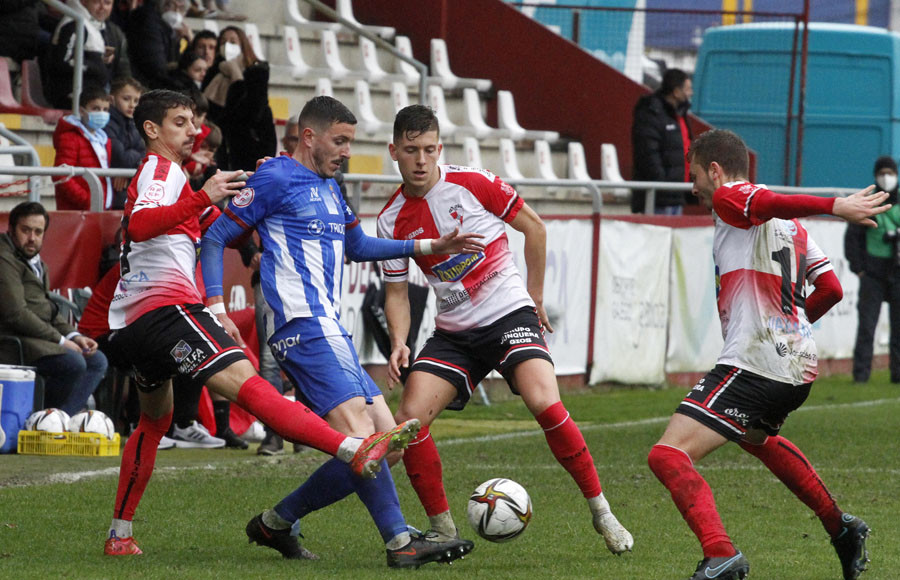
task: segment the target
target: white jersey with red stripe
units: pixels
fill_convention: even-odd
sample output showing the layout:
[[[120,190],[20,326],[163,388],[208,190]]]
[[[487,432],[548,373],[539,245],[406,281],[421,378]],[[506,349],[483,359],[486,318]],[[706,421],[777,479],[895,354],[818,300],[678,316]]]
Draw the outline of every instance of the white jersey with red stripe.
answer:
[[[753,198],[765,186],[742,182],[731,182],[719,188],[712,197],[715,225],[713,253],[716,271],[718,309],[725,343],[717,363],[735,366],[774,380],[795,384],[811,383],[817,376],[817,350],[805,309],[805,282],[813,283],[820,274],[833,269],[829,260],[797,220],[761,219],[753,210]]]
[[[451,165],[439,165],[440,179],[424,197],[406,196],[401,185],[378,216],[378,236],[400,240],[437,238],[459,228],[461,232],[474,232],[484,235],[485,251],[477,254],[439,255],[416,256],[416,262],[435,291],[437,302],[436,327],[453,332],[484,326],[521,307],[534,305],[510,253],[505,224],[514,219],[525,203],[513,188],[488,171]],[[383,270],[385,282],[396,282],[408,280],[408,257],[384,261]]]
[[[127,200],[123,215],[123,238],[120,261],[121,277],[109,309],[110,329],[123,328],[144,314],[162,306],[203,302],[195,281],[197,249],[201,233],[198,216],[193,216],[162,235],[140,242],[131,241],[128,232],[129,219],[140,211],[150,208],[172,205],[184,196],[193,194],[180,165],[151,153],[144,160],[127,191]]]

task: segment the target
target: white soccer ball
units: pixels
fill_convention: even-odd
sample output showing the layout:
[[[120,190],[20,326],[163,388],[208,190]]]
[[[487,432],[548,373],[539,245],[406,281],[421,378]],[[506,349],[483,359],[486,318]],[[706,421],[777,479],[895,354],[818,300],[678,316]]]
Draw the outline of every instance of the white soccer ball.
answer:
[[[62,433],[67,431],[67,426],[70,419],[69,415],[63,411],[55,408],[49,408],[32,413],[26,420],[25,425],[25,430],[32,431],[41,431],[55,433]]]
[[[113,423],[109,417],[100,411],[93,410],[89,410],[78,413],[70,418],[68,425],[68,431],[78,433],[94,433],[99,434],[111,440],[115,434],[115,428]]]
[[[470,524],[482,538],[495,542],[504,542],[519,536],[526,528],[532,516],[532,505],[528,492],[519,484],[507,478],[496,478],[484,482],[475,489],[469,498],[467,513]]]

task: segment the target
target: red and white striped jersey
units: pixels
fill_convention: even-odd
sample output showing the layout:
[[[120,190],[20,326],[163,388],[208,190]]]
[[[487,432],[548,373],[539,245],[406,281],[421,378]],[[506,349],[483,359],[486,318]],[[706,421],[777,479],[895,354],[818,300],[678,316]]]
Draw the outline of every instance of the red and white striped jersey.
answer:
[[[201,234],[198,215],[193,215],[164,234],[139,242],[131,241],[128,232],[128,224],[131,218],[139,212],[151,208],[173,205],[183,197],[194,195],[180,166],[164,158],[151,154],[144,160],[127,191],[127,200],[123,215],[123,241],[120,262],[122,273],[109,309],[110,329],[123,328],[147,312],[163,306],[203,302],[195,281],[197,249]]]
[[[439,165],[440,179],[424,197],[407,197],[400,186],[377,218],[378,237],[402,240],[437,238],[459,228],[461,232],[475,232],[484,235],[485,251],[477,254],[439,255],[418,256],[414,259],[435,291],[437,303],[436,327],[453,332],[484,326],[523,306],[534,305],[509,249],[505,223],[513,220],[524,204],[516,190],[488,171],[451,165]],[[409,263],[407,257],[384,261],[383,270],[386,283],[407,280]]]
[[[713,198],[715,225],[713,252],[716,272],[718,310],[725,344],[718,360],[719,364],[735,366],[774,380],[795,384],[811,383],[817,376],[817,351],[805,310],[805,282],[813,283],[821,273],[832,270],[829,260],[797,220],[761,219],[753,211],[753,198],[764,186],[743,182],[731,182],[717,189]]]

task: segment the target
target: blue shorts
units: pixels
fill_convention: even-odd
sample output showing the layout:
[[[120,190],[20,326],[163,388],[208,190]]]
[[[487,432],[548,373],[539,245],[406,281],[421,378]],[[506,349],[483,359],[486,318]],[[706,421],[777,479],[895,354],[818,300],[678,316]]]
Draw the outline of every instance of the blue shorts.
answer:
[[[323,417],[340,404],[355,397],[363,397],[368,405],[373,402],[373,398],[382,394],[371,378],[361,367],[349,333],[336,321],[324,318],[298,318],[292,320],[273,334],[268,342],[278,363],[300,392],[298,398],[318,415]]]

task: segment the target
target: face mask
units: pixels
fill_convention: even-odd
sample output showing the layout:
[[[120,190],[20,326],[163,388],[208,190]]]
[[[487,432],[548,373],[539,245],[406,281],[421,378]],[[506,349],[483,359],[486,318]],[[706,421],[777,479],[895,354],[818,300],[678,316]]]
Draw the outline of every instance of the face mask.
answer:
[[[173,28],[177,28],[182,24],[183,18],[182,14],[177,11],[164,11],[162,15],[163,20]]]
[[[107,111],[92,111],[88,113],[87,127],[94,130],[102,129],[107,125],[111,114]]]
[[[880,189],[886,192],[890,192],[894,190],[898,183],[898,176],[893,174],[884,174],[876,178],[876,183]]]
[[[195,81],[197,80],[193,81],[197,89],[201,89],[202,81]]]
[[[239,45],[234,43],[226,42],[223,46],[223,55],[226,60],[232,60],[236,58],[241,55],[242,51]]]

